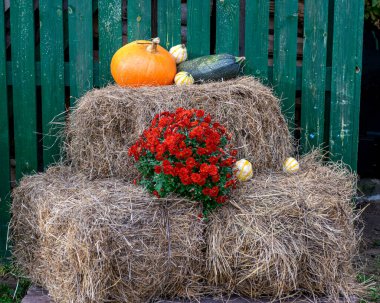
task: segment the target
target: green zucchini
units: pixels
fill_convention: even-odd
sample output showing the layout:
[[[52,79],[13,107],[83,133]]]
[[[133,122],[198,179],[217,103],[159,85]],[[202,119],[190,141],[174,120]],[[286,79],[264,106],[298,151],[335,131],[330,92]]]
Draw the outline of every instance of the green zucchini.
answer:
[[[241,64],[245,59],[245,57],[236,57],[232,55],[228,54],[220,54],[216,55],[210,55],[197,58],[183,62],[177,66],[177,72],[184,71],[190,73],[196,82],[203,81],[210,81],[225,80],[230,79],[236,77],[240,73],[241,69]]]

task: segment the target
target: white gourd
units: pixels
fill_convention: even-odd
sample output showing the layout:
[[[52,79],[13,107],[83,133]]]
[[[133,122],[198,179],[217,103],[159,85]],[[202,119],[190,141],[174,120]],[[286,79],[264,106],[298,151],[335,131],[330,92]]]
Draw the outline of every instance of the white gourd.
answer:
[[[177,73],[174,79],[174,81],[177,86],[186,85],[190,85],[194,83],[194,80],[192,76],[187,72],[182,71],[182,72]]]
[[[241,159],[235,163],[235,170],[234,168],[235,174],[236,176],[239,181],[247,181],[252,178],[253,174],[252,164],[247,160],[245,159]]]
[[[170,48],[169,52],[175,59],[177,64],[178,64],[187,60],[188,55],[186,46],[184,44],[181,44],[174,46],[171,48]]]

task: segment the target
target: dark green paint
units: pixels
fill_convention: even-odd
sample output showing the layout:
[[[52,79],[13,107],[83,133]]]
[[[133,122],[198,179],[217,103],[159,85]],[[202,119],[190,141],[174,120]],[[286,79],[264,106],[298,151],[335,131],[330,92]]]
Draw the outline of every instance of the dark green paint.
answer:
[[[91,1],[75,0],[68,0],[68,19],[69,41],[70,73],[70,87],[71,105],[73,105],[75,99],[80,97],[87,91],[93,87],[93,57],[92,6]]]
[[[304,41],[303,56],[305,59],[303,62],[302,97],[301,126],[301,141],[302,151],[306,153],[314,147],[322,146],[324,142],[324,117],[325,113],[326,69],[327,31],[328,17],[328,2],[324,0],[305,0],[304,29]],[[314,13],[318,10],[318,14]]]
[[[148,40],[152,38],[151,35],[151,0],[128,0],[127,5],[128,34],[128,42],[131,42],[135,40]]]
[[[157,22],[158,30],[158,37],[160,37],[162,46],[169,50],[173,46],[177,45],[181,43],[181,0],[158,0]]]
[[[110,65],[113,54],[122,46],[122,0],[98,0],[99,34],[99,80],[100,86],[104,86],[113,81],[113,79],[110,70]]]
[[[246,1],[245,15],[246,13],[245,22],[245,56],[246,58],[245,73],[254,75],[256,77],[260,78],[264,83],[268,83],[268,48],[269,14],[269,0],[256,0],[252,1]]]
[[[216,54],[224,53],[228,53],[237,56],[239,55],[239,32],[240,0],[216,0]]]
[[[297,32],[298,10],[298,0],[277,0],[275,4],[274,37],[273,79],[274,89],[278,97],[282,99],[281,104],[283,113],[287,119],[291,130],[294,126],[295,106],[296,80],[296,67],[297,45]]]
[[[201,0],[188,0],[187,3],[188,8],[187,25],[187,41],[188,55],[190,59],[210,54],[210,18],[211,10],[209,1]]]
[[[331,159],[336,161],[341,160],[349,165],[355,170],[357,166],[357,152],[358,132],[360,80],[359,70],[361,69],[361,47],[358,46],[362,40],[362,29],[358,30],[363,24],[363,3],[355,0],[335,0],[334,5],[336,13],[334,19],[333,51],[332,56],[332,74],[331,99],[330,124],[330,136],[329,140],[330,146],[330,155]]]
[[[40,0],[40,7],[39,11],[40,23],[40,35],[41,81],[42,105],[42,127],[43,135],[43,162],[45,167],[56,162],[60,156],[60,142],[58,135],[58,128],[49,123],[52,121],[65,110],[64,70],[64,60],[63,21],[62,0]]]
[[[11,28],[12,62],[13,100],[14,131],[16,170],[16,178],[19,179],[25,174],[29,174],[37,170],[37,126],[35,69],[34,21],[33,2],[28,0],[11,1],[10,14]]]
[[[0,14],[0,263],[6,255],[7,227],[9,220],[9,205],[10,179],[10,166],[9,143],[9,129],[7,87],[7,83],[5,47],[5,36],[4,9],[0,9]],[[0,0],[0,7],[4,8],[4,1]]]

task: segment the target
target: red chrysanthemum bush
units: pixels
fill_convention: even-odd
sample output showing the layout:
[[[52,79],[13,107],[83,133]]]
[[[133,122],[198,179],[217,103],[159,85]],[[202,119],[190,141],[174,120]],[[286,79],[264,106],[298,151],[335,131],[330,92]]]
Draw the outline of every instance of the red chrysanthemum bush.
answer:
[[[155,116],[149,129],[145,130],[138,140],[129,150],[129,155],[135,157],[137,168],[141,175],[138,179],[139,183],[147,188],[150,192],[159,197],[164,197],[173,192],[190,199],[202,202],[204,215],[226,202],[231,190],[235,187],[236,181],[233,175],[233,165],[236,161],[235,157],[236,152],[230,143],[231,136],[223,126],[213,121],[210,115],[199,109],[188,109],[178,108],[175,113],[163,112]]]

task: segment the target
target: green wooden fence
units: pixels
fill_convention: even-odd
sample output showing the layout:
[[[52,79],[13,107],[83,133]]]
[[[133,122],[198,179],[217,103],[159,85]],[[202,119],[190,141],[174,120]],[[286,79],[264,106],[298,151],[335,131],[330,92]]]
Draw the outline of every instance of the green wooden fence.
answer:
[[[4,257],[9,215],[8,210],[10,198],[11,181],[44,168],[55,161],[59,152],[58,144],[54,136],[40,136],[49,133],[49,122],[93,86],[100,87],[112,81],[109,66],[112,55],[123,43],[123,34],[131,41],[137,39],[148,39],[156,33],[161,37],[162,45],[168,48],[181,42],[181,0],[69,0],[66,8],[61,0],[10,0],[10,9],[4,9],[4,0],[0,0],[0,228],[0,254]],[[208,0],[187,0],[187,44],[190,58],[208,54],[212,51],[236,54],[243,52],[247,59],[245,72],[256,76],[274,87],[274,91],[282,98],[283,111],[292,126],[295,122],[296,96],[301,94],[300,140],[303,152],[323,143],[330,150],[332,159],[344,161],[356,169],[357,158],[362,36],[364,0],[305,0],[303,27],[303,57],[302,66],[297,66],[298,0],[275,0],[274,13],[274,37],[273,64],[268,64],[269,0],[213,0],[213,7]],[[10,159],[15,159],[15,176],[11,177],[13,171]],[[96,25],[98,33],[95,41],[93,32]]]

